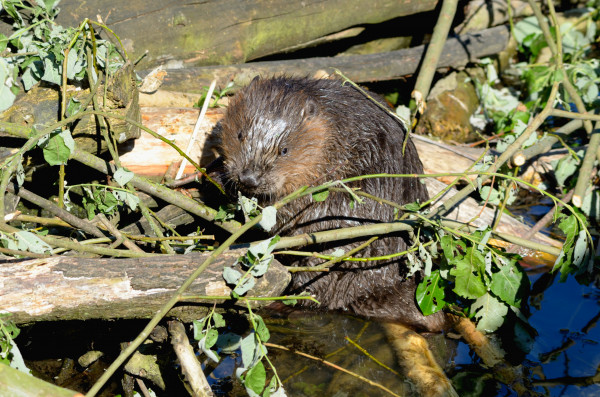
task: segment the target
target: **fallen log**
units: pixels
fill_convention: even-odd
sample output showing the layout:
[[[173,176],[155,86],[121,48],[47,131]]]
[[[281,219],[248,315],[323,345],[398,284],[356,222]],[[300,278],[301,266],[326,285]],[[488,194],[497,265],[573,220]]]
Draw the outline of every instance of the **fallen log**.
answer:
[[[99,19],[120,37],[133,61],[148,51],[148,55],[141,62],[142,67],[152,67],[170,61],[194,65],[225,64],[244,62],[288,49],[309,45],[316,39],[360,25],[375,24],[395,18],[432,10],[436,7],[438,0],[409,0],[397,1],[375,0],[335,0],[315,1],[289,0],[213,0],[196,2],[131,0],[127,2],[116,2],[109,0],[98,0],[91,2],[83,2],[76,0],[63,0],[60,4],[61,11],[56,22],[65,26],[78,26],[84,18]],[[0,33],[10,36],[11,25],[5,23],[0,25]],[[112,39],[112,34],[105,35]]]
[[[391,80],[414,74],[421,63],[426,46],[422,45],[406,49],[366,55],[351,55],[332,57],[320,57],[279,61],[269,61],[223,66],[190,67],[175,69],[168,69],[162,88],[169,91],[184,91],[188,93],[199,93],[215,79],[223,87],[232,80],[236,86],[246,86],[255,75],[270,76],[284,73],[291,76],[305,76],[310,75],[319,76],[325,73],[332,73],[334,68],[342,71],[347,77],[356,82],[367,82]],[[470,33],[448,39],[444,46],[443,52],[438,63],[438,68],[454,67],[459,68],[482,57],[498,54],[507,46],[510,35],[508,27],[503,25],[474,33]],[[145,75],[150,71],[140,72],[140,75]],[[190,82],[195,82],[191,87]]]
[[[165,302],[210,253],[193,253],[186,255],[161,255],[137,259],[91,259],[62,256],[30,260],[10,260],[1,262],[0,271],[0,312],[11,313],[11,320],[18,324],[42,321],[132,318],[151,318]],[[219,256],[189,288],[185,295],[220,296],[229,296],[231,290],[225,283],[222,276],[223,267],[234,263],[237,257],[245,253],[244,249],[228,250]],[[269,270],[246,295],[268,297],[279,296],[289,282],[291,276],[280,263],[273,261]],[[207,299],[204,303],[182,303],[171,310],[168,317],[175,317],[189,321],[203,317],[215,302]],[[256,308],[266,301],[251,301]]]

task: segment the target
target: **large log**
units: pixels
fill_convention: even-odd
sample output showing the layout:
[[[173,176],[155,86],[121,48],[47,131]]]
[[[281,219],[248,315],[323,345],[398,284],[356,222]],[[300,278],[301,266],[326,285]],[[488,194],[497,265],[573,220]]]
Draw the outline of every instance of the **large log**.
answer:
[[[148,56],[141,61],[140,67],[151,67],[170,60],[189,65],[227,64],[244,62],[278,52],[357,25],[373,24],[399,17],[435,9],[438,0],[405,0],[399,1],[377,0],[332,0],[316,1],[294,0],[211,0],[207,1],[153,0],[132,0],[125,2],[116,2],[109,0],[82,2],[78,0],[62,0],[59,6],[62,10],[56,21],[66,26],[78,26],[85,17],[96,20],[98,15],[118,35],[125,44],[131,58],[135,59],[148,50]],[[9,32],[10,25],[3,23],[0,27],[0,32],[5,34]]]
[[[278,61],[269,61],[223,66],[188,67],[177,69],[168,69],[162,89],[172,91],[180,91],[188,93],[199,93],[215,78],[220,86],[225,86],[230,80],[237,86],[245,86],[256,75],[269,76],[283,74],[295,76],[320,75],[324,73],[332,73],[334,69],[338,69],[355,82],[370,82],[396,79],[413,74],[418,70],[427,46],[422,45],[412,48],[367,55],[351,55],[332,57],[319,57]],[[509,42],[510,34],[508,27],[503,25],[474,33],[470,33],[457,37],[449,38],[446,42],[438,64],[439,68],[451,67],[458,68],[483,57],[495,55],[504,50]],[[148,74],[148,70],[140,74]]]
[[[14,323],[28,323],[40,321],[133,318],[151,318],[161,306],[210,253],[192,253],[188,255],[165,255],[135,259],[90,259],[62,256],[40,259],[7,261],[0,264],[0,312],[9,312]],[[229,250],[219,256],[190,287],[186,294],[218,296],[228,296],[230,292],[222,277],[223,266],[232,265],[245,249]],[[290,275],[281,264],[273,260],[269,272],[259,279],[247,296],[279,296],[289,282]],[[169,316],[190,320],[202,318],[214,303],[208,300],[203,304],[180,304],[170,311]]]

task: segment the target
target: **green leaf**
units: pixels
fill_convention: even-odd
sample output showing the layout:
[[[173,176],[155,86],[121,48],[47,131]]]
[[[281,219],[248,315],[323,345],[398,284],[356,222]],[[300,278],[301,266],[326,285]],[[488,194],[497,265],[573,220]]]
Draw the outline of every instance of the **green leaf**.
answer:
[[[552,271],[560,270],[561,274],[561,281],[564,281],[570,272],[570,267],[572,263],[572,255],[573,255],[575,239],[579,232],[578,222],[574,214],[572,214],[567,217],[563,218],[559,225],[559,227],[565,235],[565,240],[560,253],[554,264]]]
[[[523,44],[524,39],[529,36],[530,37],[542,34],[542,31],[537,20],[536,16],[530,16],[522,20],[515,24],[514,29],[514,35],[515,39],[519,44]]]
[[[259,224],[265,231],[269,232],[276,223],[276,215],[277,211],[274,206],[269,206],[265,208],[264,207],[262,214],[262,218]]]
[[[246,374],[244,380],[244,385],[255,393],[260,394],[265,387],[266,379],[266,372],[262,361],[258,361],[255,366],[250,369]]]
[[[496,295],[503,301],[512,306],[520,307],[522,302],[529,287],[529,282],[527,277],[516,261],[514,260],[508,264],[501,267],[499,272],[493,273],[490,289]]]
[[[255,324],[255,331],[259,337],[262,343],[266,342],[268,341],[270,337],[270,333],[267,327],[264,322],[263,318],[260,315],[254,314],[253,317]]]
[[[40,141],[41,148],[42,146],[44,158],[49,165],[62,165],[67,163],[73,147],[74,147],[74,142],[68,130],[62,131],[56,130],[49,134],[49,139],[42,141],[42,138]]]
[[[218,328],[225,327],[226,325],[226,323],[223,317],[220,313],[214,312],[212,315],[212,320],[215,327]]]
[[[199,340],[204,337],[203,331],[205,325],[208,318],[208,316],[198,320],[193,320],[193,336],[195,340]]]
[[[114,192],[115,197],[119,200],[127,204],[129,208],[133,211],[135,211],[140,202],[140,200],[138,196],[128,191],[116,190]]]
[[[240,296],[244,295],[247,292],[253,288],[257,280],[253,277],[248,277],[243,280],[241,284],[237,285],[234,289],[233,292]]]
[[[123,187],[134,178],[134,173],[121,167],[116,170],[113,176],[113,177],[118,184]]]
[[[321,202],[326,200],[329,195],[329,190],[322,190],[324,191],[317,192],[312,194],[312,199],[316,202]]]
[[[15,233],[14,235],[17,239],[17,249],[37,253],[48,253],[52,251],[52,247],[43,241],[35,234],[24,230],[22,230]]]
[[[416,299],[419,306],[424,315],[429,315],[437,312],[441,310],[446,306],[445,295],[443,284],[439,270],[434,270],[429,277],[424,277],[423,281],[418,286],[416,292]]]
[[[12,66],[10,66],[6,60],[0,58],[0,112],[1,112],[11,107],[14,102],[15,94],[11,91],[12,83]]]
[[[471,311],[478,320],[477,329],[486,332],[494,332],[503,324],[504,318],[508,312],[508,307],[490,294],[486,293],[474,302],[471,307]]]
[[[53,54],[49,53],[47,57],[43,58],[44,69],[44,73],[41,79],[50,83],[61,85],[62,82],[61,69],[60,65]]]
[[[256,339],[254,333],[251,333],[245,337],[241,338],[241,353],[243,369],[249,368],[257,361],[263,356],[260,353],[260,345],[257,344]]]
[[[558,184],[561,189],[565,186],[565,182],[570,176],[574,175],[578,168],[581,161],[580,159],[583,157],[583,151],[579,151],[576,159],[572,155],[568,154],[556,161],[551,162],[552,165],[555,171],[554,174]]]
[[[219,355],[208,347],[207,346],[207,339],[208,335],[199,340],[198,345],[200,349],[206,356],[214,362],[217,363],[221,360],[220,359]]]
[[[81,110],[82,103],[77,99],[75,98],[70,98],[68,103],[67,106],[66,113],[67,117],[73,116],[75,114]]]
[[[451,263],[456,267],[450,270],[450,274],[455,277],[455,286],[454,291],[460,296],[471,299],[475,299],[485,294],[487,290],[482,278],[481,271],[484,267],[484,257],[482,253],[472,247],[468,247],[464,257],[459,258]]]
[[[215,328],[211,328],[206,331],[206,336],[205,347],[207,348],[211,348],[216,342],[218,338],[218,332]]]
[[[240,335],[230,332],[226,332],[228,333],[220,334],[215,346],[218,347],[223,354],[232,354],[236,352],[240,348],[241,342],[242,337]]]
[[[227,284],[230,284],[235,285],[242,276],[242,274],[238,271],[234,269],[229,267],[225,267],[223,271],[223,277]]]

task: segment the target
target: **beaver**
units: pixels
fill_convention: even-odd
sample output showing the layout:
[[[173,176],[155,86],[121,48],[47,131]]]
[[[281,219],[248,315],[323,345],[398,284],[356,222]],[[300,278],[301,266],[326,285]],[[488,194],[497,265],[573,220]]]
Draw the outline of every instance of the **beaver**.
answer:
[[[400,174],[418,174],[424,171],[414,144],[409,138],[403,155],[402,149],[406,133],[402,124],[357,89],[339,80],[279,77],[265,79],[257,78],[233,97],[218,128],[223,169],[222,179],[227,190],[234,194],[238,191],[249,197],[256,197],[261,206],[267,206],[304,185],[316,185],[359,175],[383,173]],[[378,320],[407,324],[419,330],[437,332],[446,327],[442,312],[424,317],[415,301],[416,277],[406,278],[405,258],[369,262],[349,262],[337,264],[327,272],[298,272],[293,274],[288,293],[309,292],[328,310],[339,310]],[[354,203],[348,193],[332,192],[325,201],[318,202],[307,196],[294,200],[279,210],[273,233],[283,236],[390,221],[394,221],[394,208],[366,198],[361,204]],[[415,178],[377,178],[352,182],[349,186],[385,199],[402,204],[428,200],[426,187]],[[359,252],[364,257],[382,256],[407,250],[407,235],[397,234],[379,238]],[[317,251],[328,252],[340,247],[346,252],[362,242],[344,241],[312,247]],[[319,264],[319,259],[293,257],[292,265],[313,266]]]

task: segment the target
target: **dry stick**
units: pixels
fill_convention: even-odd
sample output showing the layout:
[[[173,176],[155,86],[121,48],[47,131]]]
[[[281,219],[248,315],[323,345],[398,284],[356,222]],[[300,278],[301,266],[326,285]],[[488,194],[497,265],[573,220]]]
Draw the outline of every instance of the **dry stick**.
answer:
[[[552,116],[576,119],[587,121],[600,121],[600,115],[591,113],[581,113],[566,111],[558,109],[554,109],[551,113]]]
[[[193,349],[188,340],[184,326],[181,322],[173,320],[168,322],[169,332],[171,336],[171,342],[174,350],[181,365],[181,369],[193,392],[193,396],[204,397],[214,396],[209,384],[204,374],[200,363],[196,357]]]
[[[193,132],[189,140],[185,153],[190,153],[199,131],[201,123],[204,119],[206,113],[209,106],[212,95],[218,80],[214,79],[211,84],[206,95],[201,111],[197,120],[194,127]],[[175,180],[180,179],[187,164],[187,160],[184,158],[181,163],[178,172],[176,173]]]
[[[79,252],[86,252],[104,256],[125,257],[134,257],[132,258],[154,256],[157,254],[145,253],[146,252],[139,253],[128,250],[123,250],[100,247],[86,245],[64,238],[59,238],[48,236],[49,235],[43,236],[38,234],[37,237],[49,245],[63,248]],[[6,233],[15,233],[23,231],[21,230],[0,222],[0,231]]]
[[[29,191],[23,188],[19,188],[16,194],[20,197],[36,205],[41,208],[46,210],[74,227],[82,230],[89,234],[100,238],[106,236],[97,227],[87,220],[81,219],[40,196]],[[15,190],[12,186],[8,186],[7,190],[15,195]]]
[[[525,149],[517,151],[512,158],[512,164],[516,166],[520,166],[524,165],[526,161],[540,154],[545,153],[551,149],[553,145],[560,140],[554,136],[546,136],[540,140],[534,145]],[[553,133],[556,135],[560,134],[564,135],[568,135],[575,131],[583,126],[582,120],[572,120],[558,129]],[[554,110],[551,115],[555,115]]]
[[[124,245],[129,249],[136,252],[145,252],[141,248],[136,245],[125,236],[108,220],[104,214],[97,214],[96,216],[99,220],[106,228],[117,240],[114,247],[111,246],[111,248],[114,248],[122,243]]]
[[[600,122],[597,122],[593,131],[579,171],[576,185],[573,191],[572,204],[578,208],[582,206],[588,188],[592,177],[592,171],[594,167],[594,163],[597,157],[597,152],[600,145]]]
[[[49,226],[57,226],[71,228],[73,226],[61,219],[57,218],[49,218],[29,215],[23,214],[17,214],[13,219],[14,221],[35,223],[40,225]]]
[[[505,163],[521,148],[523,144],[536,130],[551,113],[558,90],[558,83],[554,82],[552,88],[550,95],[546,105],[523,132],[498,158],[485,172],[495,172]],[[427,215],[427,219],[433,219],[444,214],[475,190],[475,185],[468,185]],[[481,183],[489,179],[489,176],[482,178]]]
[[[271,343],[264,343],[265,346],[282,350],[291,352],[300,356],[305,357],[345,373],[354,377],[372,386],[380,389],[393,396],[401,397],[399,395],[381,385],[359,375],[355,373],[323,359],[295,350],[279,345]]]
[[[0,247],[0,253],[9,255],[14,256],[21,256],[25,258],[45,258],[53,256],[50,254],[45,254],[35,253],[27,251],[16,250]]]
[[[115,360],[91,388],[85,396],[90,397],[95,396],[114,373],[125,361],[147,338],[153,329],[180,299],[183,294],[201,273],[223,252],[243,234],[258,223],[262,218],[262,213],[244,225],[243,225],[228,238],[199,266],[177,290],[149,322],[143,330]],[[274,208],[278,209],[301,194],[306,188],[301,188],[274,204]]]
[[[444,0],[440,12],[438,19],[434,28],[432,36],[422,63],[422,66],[417,78],[414,89],[411,95],[414,101],[416,93],[420,93],[422,98],[426,98],[429,92],[431,85],[437,66],[440,57],[456,12],[457,6],[457,0]]]
[[[201,204],[182,194],[160,185],[154,183],[142,177],[134,176],[131,182],[133,186],[145,192],[177,206],[191,213],[209,221],[213,221],[217,211]],[[31,129],[23,127],[17,124],[0,121],[0,131],[5,132],[13,136],[28,139],[19,152],[24,152],[31,149],[36,144],[40,137],[48,133],[56,128],[88,115],[97,114],[125,121],[148,132],[155,133],[139,123],[124,116],[97,111],[89,110],[77,114],[53,125],[30,137]],[[71,154],[71,158],[103,173],[108,174],[109,172],[114,173],[115,169],[112,165],[107,166],[107,162],[93,155],[75,147],[75,149]],[[224,230],[232,232],[239,229],[240,225],[237,221],[226,221],[219,224]],[[4,192],[0,190],[0,199]],[[3,213],[3,207],[0,207],[0,211]]]

